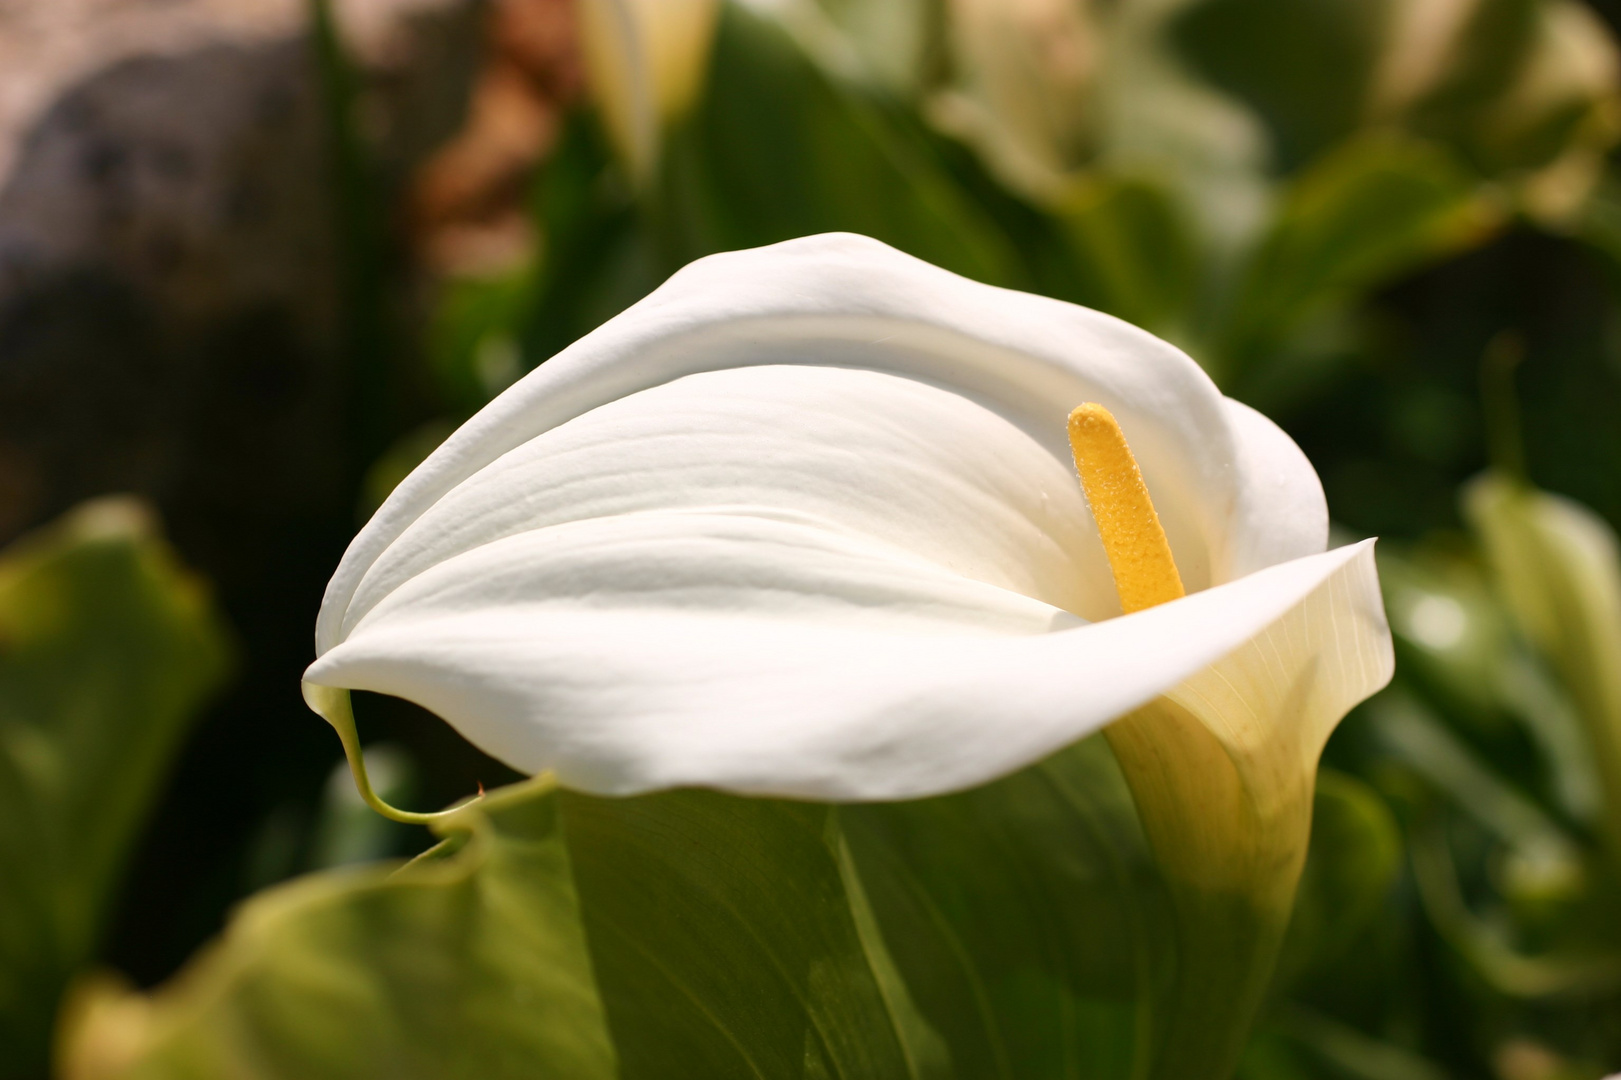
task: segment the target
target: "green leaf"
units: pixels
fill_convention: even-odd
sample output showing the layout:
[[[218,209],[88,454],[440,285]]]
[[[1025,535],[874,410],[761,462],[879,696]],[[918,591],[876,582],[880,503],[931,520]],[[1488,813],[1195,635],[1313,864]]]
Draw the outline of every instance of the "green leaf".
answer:
[[[682,791],[620,800],[564,794],[564,814],[591,952],[625,1079],[673,1076],[851,1078],[918,1076],[917,1065],[904,1050],[888,1000],[870,965],[843,887],[830,808],[823,805],[748,799],[705,792]]]
[[[130,994],[105,981],[88,984],[78,996],[64,1030],[62,1072],[73,1080],[109,1078],[183,1080],[238,1076],[316,1080],[476,1078],[482,1080],[550,1075],[579,1080],[609,1080],[618,1074],[587,951],[554,791],[539,779],[500,790],[436,826],[453,840],[395,873],[376,867],[314,875],[260,894],[241,909],[220,941],[196,959],[182,976],[150,996]]]
[[[1574,820],[1590,824],[1598,816],[1602,799],[1592,756],[1576,710],[1552,676],[1511,630],[1509,616],[1491,590],[1484,568],[1471,555],[1436,544],[1405,550],[1384,543],[1379,554],[1380,575],[1403,679],[1436,705],[1460,730],[1517,754],[1520,744],[1508,729],[1514,720],[1536,746],[1550,800]]]
[[[1183,55],[1201,75],[1245,101],[1268,122],[1282,167],[1292,169],[1348,134],[1362,118],[1363,104],[1375,70],[1384,31],[1386,5],[1365,0],[1212,0],[1191,6],[1175,27],[1174,38]]]
[[[544,777],[502,789],[433,826],[448,841],[394,873],[378,866],[313,875],[251,899],[220,940],[170,985],[147,997],[95,982],[79,993],[63,1038],[65,1071],[74,1080],[215,1077],[309,1078],[568,1077],[919,1077],[930,1075],[901,1042],[929,1038],[915,1012],[895,1020],[899,984],[878,980],[843,885],[839,839],[828,807],[683,791],[622,800],[556,792]]]
[[[1311,845],[1273,985],[1285,987],[1304,978],[1329,976],[1383,906],[1401,868],[1402,844],[1398,825],[1392,812],[1373,790],[1354,777],[1325,768],[1319,770],[1313,810]]]
[[[1464,490],[1464,511],[1483,540],[1496,580],[1520,628],[1558,670],[1585,723],[1588,746],[1604,793],[1606,839],[1615,868],[1621,871],[1621,663],[1621,544],[1614,529],[1594,512],[1571,500],[1532,489],[1510,478],[1488,472]]]
[[[1537,40],[1538,7],[1546,6],[1539,0],[1479,0],[1459,30],[1454,44],[1443,56],[1444,62],[1429,74],[1429,84],[1408,108],[1408,123],[1418,132],[1471,150],[1484,138],[1491,138],[1488,128],[1503,118],[1494,116],[1491,106],[1510,91]]]
[[[720,21],[705,100],[669,147],[669,170],[657,220],[676,265],[695,255],[763,244],[824,231],[845,230],[867,234],[933,263],[977,279],[1002,284],[1018,283],[1017,256],[995,224],[951,175],[912,117],[894,104],[833,79],[805,56],[782,28],[731,3]]]
[[[1434,1064],[1404,1048],[1374,1038],[1326,1016],[1298,1007],[1284,1008],[1259,1035],[1239,1074],[1239,1080],[1318,1080],[1447,1080],[1448,1074]],[[1294,1049],[1293,1061],[1282,1052],[1284,1045]],[[1315,1067],[1305,1067],[1302,1060],[1312,1062]]]
[[[1439,145],[1375,134],[1346,143],[1292,180],[1283,190],[1269,229],[1255,250],[1227,309],[1223,329],[1217,335],[1221,371],[1254,380],[1270,373],[1253,369],[1276,356],[1311,320],[1320,318],[1394,277],[1486,237],[1497,221],[1469,174]]]
[[[1374,729],[1393,758],[1400,760],[1455,803],[1499,841],[1521,851],[1544,854],[1548,858],[1572,863],[1576,857],[1576,844],[1543,808],[1495,771],[1428,708],[1401,687],[1393,687],[1368,703]]]
[[[1166,186],[1144,177],[1115,176],[1099,172],[1079,183],[1061,211],[1064,231],[1076,256],[1078,301],[1175,340],[1183,333],[1197,284],[1199,265],[1192,222]]]
[[[917,802],[843,807],[840,816],[856,866],[886,947],[923,1017],[946,1042],[957,1077],[1126,1077],[1151,1043],[1149,1001],[1158,988],[1171,939],[1170,914],[1117,765],[1101,738],[1093,738],[998,782],[965,793]]]
[[[203,584],[180,566],[145,507],[131,499],[104,499],[84,505],[55,524],[14,544],[0,556],[0,913],[0,1077],[42,1076],[55,1004],[67,979],[93,952],[122,869],[184,735],[205,699],[221,685],[228,667],[226,635]]]

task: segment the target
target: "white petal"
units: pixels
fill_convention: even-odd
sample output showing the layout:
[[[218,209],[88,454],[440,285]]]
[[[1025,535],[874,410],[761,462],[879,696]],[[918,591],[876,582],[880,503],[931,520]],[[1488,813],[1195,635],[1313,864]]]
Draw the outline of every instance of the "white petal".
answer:
[[[1101,402],[1120,419],[1150,485],[1185,581],[1193,590],[1233,576],[1228,553],[1265,551],[1265,535],[1246,535],[1277,516],[1238,507],[1250,456],[1293,447],[1256,441],[1240,454],[1233,411],[1197,365],[1170,345],[1111,317],[1050,299],[980,285],[916,260],[866,238],[835,233],[701,260],[680,271],[655,293],[541,366],[466,424],[405,481],[355,540],[329,585],[317,627],[317,652],[330,649],[397,580],[381,564],[404,566],[412,556],[382,558],[435,504],[503,456],[574,418],[635,393],[699,372],[767,365],[867,368],[937,385],[974,401],[1024,433],[1059,463],[1068,462],[1064,418],[1083,399]],[[480,522],[472,522],[466,540],[476,542]]]
[[[1315,470],[1299,447],[1268,418],[1241,402],[1228,399],[1224,401],[1237,446],[1237,490],[1224,566],[1227,581],[1271,565],[1325,550],[1329,524],[1325,494]]]
[[[631,395],[565,422],[501,457],[428,507],[371,566],[350,602],[341,630],[346,635],[374,606],[411,578],[448,559],[507,536],[575,521],[660,510],[740,509],[748,514],[802,519],[886,546],[944,569],[1096,619],[1119,613],[1105,557],[1071,465],[1000,415],[962,396],[907,378],[865,370],[777,365],[699,373]]]
[[[659,511],[583,521],[514,535],[449,560],[398,588],[308,671],[311,682],[404,696],[437,712],[483,749],[525,771],[555,770],[563,784],[590,791],[624,793],[683,785],[832,800],[911,798],[972,786],[1038,759],[1181,683],[1298,609],[1313,611],[1322,591],[1349,590],[1356,618],[1382,618],[1369,571],[1371,543],[1299,559],[1145,612],[1088,625],[1034,600],[951,574],[903,553],[811,523],[728,512]],[[1332,664],[1335,627],[1318,629],[1291,664]]]

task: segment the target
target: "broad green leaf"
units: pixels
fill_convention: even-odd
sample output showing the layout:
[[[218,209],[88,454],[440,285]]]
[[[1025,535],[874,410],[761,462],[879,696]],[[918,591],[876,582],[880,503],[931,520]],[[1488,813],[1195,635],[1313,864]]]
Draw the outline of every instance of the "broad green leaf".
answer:
[[[618,1073],[589,958],[560,824],[558,798],[544,779],[504,788],[436,826],[451,842],[393,873],[381,866],[313,875],[260,894],[243,906],[220,941],[198,957],[178,979],[150,995],[131,994],[104,980],[85,985],[77,997],[63,1034],[61,1069],[66,1080],[213,1080],[220,1077],[314,1080],[568,1077],[572,1080],[610,1080]]]
[[[1096,737],[996,783],[956,795],[908,803],[843,807],[840,816],[860,880],[886,947],[922,1016],[946,1042],[957,1077],[1031,1077],[1124,1078],[1153,1039],[1148,1005],[1159,986],[1171,937],[1170,916],[1122,777],[1104,742]]]
[[[857,1078],[920,1076],[918,1062],[905,1051],[886,995],[871,966],[841,880],[837,836],[828,806],[741,798],[706,792],[682,791],[618,800],[564,793],[562,807],[591,954],[625,1080],[671,1077]]]
[[[0,554],[0,1077],[42,1076],[56,1001],[68,977],[91,957],[130,848],[137,839],[186,729],[228,670],[226,635],[204,585],[182,567],[158,533],[150,511],[134,500],[105,499],[87,504]]]
[[[844,888],[838,835],[828,807],[686,791],[618,800],[555,792],[544,778],[504,788],[434,826],[447,842],[396,872],[378,866],[309,876],[251,899],[220,940],[170,985],[146,997],[97,981],[80,990],[62,1041],[67,1080],[177,1080],[223,1076],[275,1078],[600,1077],[937,1077],[901,1041],[931,1038],[914,1012],[897,1017],[898,979],[881,986]]]

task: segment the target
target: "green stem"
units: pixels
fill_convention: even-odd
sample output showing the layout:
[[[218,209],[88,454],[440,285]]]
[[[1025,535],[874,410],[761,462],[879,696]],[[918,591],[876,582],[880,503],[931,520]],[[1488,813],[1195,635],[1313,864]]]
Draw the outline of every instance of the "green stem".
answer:
[[[485,798],[483,791],[445,810],[427,813],[402,810],[387,803],[375,793],[366,770],[364,757],[353,712],[350,692],[346,689],[327,687],[305,682],[303,689],[306,702],[334,728],[339,737],[358,791],[365,803],[382,816],[406,824],[430,825],[445,820],[468,806]]]
[[[1177,957],[1175,978],[1158,1014],[1156,1050],[1150,1076],[1155,1080],[1228,1080],[1233,1074],[1266,995],[1287,926],[1309,839],[1312,779],[1262,776],[1265,792],[1257,792],[1254,778],[1194,716],[1164,698],[1116,721],[1104,731],[1133,796],[1143,828],[1170,894],[1176,919]]]
[[[1225,1080],[1235,1071],[1267,992],[1288,923],[1289,908],[1274,909],[1244,894],[1221,894],[1171,883],[1178,938],[1176,978],[1164,1006],[1161,1036],[1151,1074],[1154,1080]]]
[[[387,228],[381,212],[386,200],[356,120],[361,100],[361,78],[346,50],[330,0],[308,0],[311,25],[311,45],[326,122],[331,189],[341,272],[343,349],[349,365],[345,404],[353,472],[356,479],[387,447],[400,403],[388,356],[385,284],[387,269]]]

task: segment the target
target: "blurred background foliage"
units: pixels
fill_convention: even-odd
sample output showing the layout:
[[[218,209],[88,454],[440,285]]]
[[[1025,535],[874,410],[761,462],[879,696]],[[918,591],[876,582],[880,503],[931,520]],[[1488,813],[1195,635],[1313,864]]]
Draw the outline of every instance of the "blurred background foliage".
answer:
[[[372,816],[351,792],[334,739],[297,698],[320,590],[354,528],[451,429],[511,382],[700,255],[834,229],[863,232],[972,278],[1096,306],[1167,337],[1295,437],[1321,473],[1341,536],[1376,535],[1400,667],[1395,684],[1346,720],[1324,757],[1306,874],[1268,1007],[1239,1071],[1246,1080],[1593,1080],[1621,1069],[1621,184],[1621,6],[1606,0],[550,0],[360,4],[190,0],[98,28],[94,3],[0,16],[4,55],[82,55],[63,70],[17,61],[11,77],[40,103],[13,138],[0,206],[0,524],[0,571],[0,1077],[64,1077],[521,1076],[687,1076],[1137,1077],[1173,967],[1165,900],[1117,769],[1098,739],[975,792],[898,806],[814,807],[683,792],[615,802],[519,783],[442,825],[438,845],[394,873],[435,838]],[[428,807],[518,779],[416,708],[361,695],[368,762],[385,799]]]

